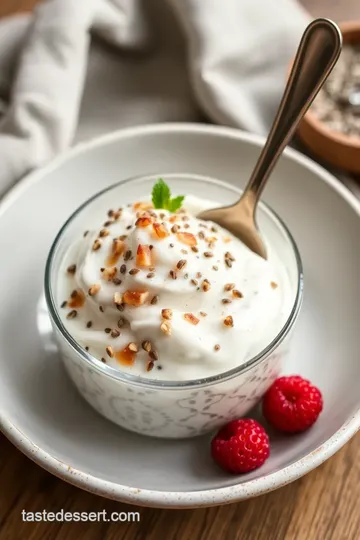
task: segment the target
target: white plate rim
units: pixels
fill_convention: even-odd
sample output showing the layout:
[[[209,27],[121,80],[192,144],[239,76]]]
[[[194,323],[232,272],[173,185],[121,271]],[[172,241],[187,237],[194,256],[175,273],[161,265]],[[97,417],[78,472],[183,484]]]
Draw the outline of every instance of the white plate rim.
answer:
[[[136,505],[163,508],[190,508],[214,506],[240,501],[272,491],[297,479],[314,469],[344,446],[360,429],[360,405],[352,416],[325,442],[309,454],[280,470],[260,478],[227,487],[187,492],[170,492],[133,488],[97,478],[60,461],[39,447],[25,435],[0,411],[0,429],[9,440],[29,458],[52,474],[80,488],[104,497]],[[64,162],[79,154],[114,141],[149,133],[180,132],[220,135],[249,142],[261,147],[265,139],[260,136],[229,127],[202,124],[182,123],[161,123],[127,128],[112,132],[79,144],[63,153],[46,165],[37,169],[24,177],[0,200],[0,218],[9,207],[32,185]],[[284,153],[295,161],[316,174],[318,178],[327,184],[354,209],[360,218],[360,202],[353,193],[321,166],[295,150],[287,148]]]

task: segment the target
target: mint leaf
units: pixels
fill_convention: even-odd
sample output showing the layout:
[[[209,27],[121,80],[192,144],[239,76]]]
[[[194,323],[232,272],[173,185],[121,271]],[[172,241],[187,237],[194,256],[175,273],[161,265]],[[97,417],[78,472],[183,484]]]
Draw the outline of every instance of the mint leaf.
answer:
[[[180,209],[185,198],[184,196],[177,196],[169,201],[168,208],[169,211],[171,212],[175,212],[179,209]]]
[[[160,178],[157,182],[153,187],[152,194],[152,201],[155,209],[166,209],[169,199],[170,201],[171,194],[170,189],[166,183]]]
[[[181,206],[184,200],[185,196],[178,196],[174,198],[171,198],[171,192],[169,186],[165,183],[163,179],[159,178],[152,190],[152,202],[155,209],[163,209],[167,210],[171,212],[176,212]]]

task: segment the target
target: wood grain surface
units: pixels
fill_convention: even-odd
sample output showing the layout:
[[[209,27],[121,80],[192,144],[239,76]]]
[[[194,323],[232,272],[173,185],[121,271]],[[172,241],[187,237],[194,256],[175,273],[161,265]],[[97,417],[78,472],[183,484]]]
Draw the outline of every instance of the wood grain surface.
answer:
[[[320,467],[301,479],[275,492],[244,502],[216,508],[192,510],[154,510],[120,504],[82,491],[54,477],[36,465],[14,448],[4,436],[0,435],[0,540],[205,540],[358,540],[360,536],[360,516],[358,500],[360,496],[360,433],[339,452]],[[31,512],[46,510],[56,512],[60,510],[96,512],[104,510],[114,512],[139,510],[141,522],[131,523],[28,523],[22,521],[20,512],[24,509]],[[303,6],[315,16],[330,17],[337,21],[360,19],[360,0],[303,0]],[[0,17],[16,12],[27,11],[35,5],[36,0],[0,0]]]

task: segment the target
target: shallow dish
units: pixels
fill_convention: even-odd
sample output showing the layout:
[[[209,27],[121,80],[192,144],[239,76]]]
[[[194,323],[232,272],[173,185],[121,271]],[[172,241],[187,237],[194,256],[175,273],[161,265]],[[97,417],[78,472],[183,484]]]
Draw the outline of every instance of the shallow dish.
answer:
[[[254,357],[231,369],[215,375],[189,381],[160,380],[142,377],[112,367],[100,362],[78,344],[63,324],[56,300],[60,268],[69,246],[82,231],[91,229],[99,214],[99,223],[109,207],[117,201],[123,206],[137,200],[151,191],[158,176],[150,175],[129,179],[109,187],[84,203],[67,221],[55,239],[48,258],[45,275],[45,296],[56,339],[66,369],[81,395],[100,413],[120,426],[142,434],[157,437],[179,438],[197,436],[221,427],[229,421],[245,415],[261,398],[279,374],[285,363],[291,346],[291,338],[301,305],[303,294],[303,279],[301,258],[291,234],[281,220],[267,205],[260,204],[257,215],[260,230],[265,231],[270,245],[275,246],[288,275],[291,292],[291,304],[284,324],[277,335]],[[203,197],[204,192],[210,200],[218,201],[222,204],[230,204],[238,199],[241,192],[232,186],[211,178],[190,174],[161,174],[174,192]],[[164,358],[164,365],[172,360]],[[91,390],[96,388],[96,394]]]
[[[294,347],[283,372],[300,374],[311,379],[323,392],[326,407],[312,430],[295,437],[282,437],[272,434],[271,456],[263,467],[245,476],[229,476],[215,468],[209,457],[209,435],[177,441],[146,438],[120,429],[97,414],[78,395],[63,369],[53,337],[42,293],[45,261],[54,237],[67,217],[85,200],[109,184],[131,176],[165,171],[187,171],[220,178],[236,186],[243,187],[257,158],[263,139],[233,129],[199,125],[169,124],[133,128],[113,134],[81,146],[23,180],[2,202],[0,212],[0,245],[7,254],[0,268],[0,280],[6,287],[0,288],[0,298],[3,316],[0,323],[0,425],[5,434],[26,454],[51,472],[79,486],[104,496],[137,504],[165,507],[191,507],[223,504],[251,497],[279,487],[298,478],[320,464],[345,444],[359,429],[360,415],[358,383],[360,376],[358,322],[360,318],[360,253],[357,248],[360,231],[360,203],[349,191],[323,169],[295,151],[288,150],[280,161],[264,194],[265,200],[287,223],[301,252],[306,280],[306,294],[294,336]]]
[[[351,172],[360,173],[360,134],[356,137],[351,137],[338,131],[333,130],[314,113],[310,107],[300,124],[298,130],[299,136],[307,147],[311,150],[314,156],[340,169]],[[349,44],[360,45],[360,21],[344,22],[339,26],[343,36],[343,44]]]

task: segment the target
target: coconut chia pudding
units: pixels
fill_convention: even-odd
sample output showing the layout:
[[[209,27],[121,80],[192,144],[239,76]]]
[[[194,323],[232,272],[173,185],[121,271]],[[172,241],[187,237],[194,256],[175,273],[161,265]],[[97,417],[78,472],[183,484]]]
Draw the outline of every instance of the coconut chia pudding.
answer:
[[[236,237],[212,222],[199,220],[196,216],[203,210],[214,207],[217,203],[190,196],[171,198],[170,190],[161,179],[154,186],[151,200],[134,201],[131,205],[121,206],[114,201],[102,221],[94,224],[93,228],[73,240],[64,257],[58,276],[56,295],[62,322],[75,340],[95,358],[120,370],[147,378],[176,381],[194,380],[223,373],[244,363],[267,347],[282,329],[291,311],[292,296],[288,274],[277,252],[266,242],[268,257],[266,261],[250,250]]]

